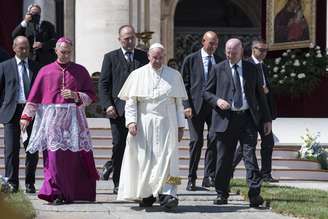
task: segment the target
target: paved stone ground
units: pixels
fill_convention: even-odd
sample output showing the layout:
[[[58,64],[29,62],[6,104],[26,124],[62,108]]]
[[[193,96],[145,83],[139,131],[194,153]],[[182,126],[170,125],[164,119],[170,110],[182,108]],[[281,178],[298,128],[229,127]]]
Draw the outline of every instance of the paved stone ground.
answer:
[[[129,202],[120,202],[116,201],[116,195],[112,195],[112,183],[107,181],[99,181],[97,185],[97,199],[95,203],[83,203],[83,202],[57,206],[51,205],[39,199],[34,195],[29,195],[34,207],[37,212],[37,218],[42,219],[50,219],[54,218],[69,219],[103,219],[107,218],[114,219],[146,219],[150,218],[161,219],[210,219],[214,218],[227,219],[287,219],[292,217],[285,216],[274,213],[268,208],[263,207],[259,209],[249,207],[248,203],[243,201],[242,197],[235,194],[231,194],[228,205],[221,206],[213,205],[213,200],[216,196],[214,189],[206,190],[199,187],[199,191],[191,192],[185,191],[185,180],[179,188],[179,206],[175,211],[169,212],[165,212],[157,203],[151,208],[140,208],[137,203]],[[38,181],[36,185],[38,189],[42,181]]]

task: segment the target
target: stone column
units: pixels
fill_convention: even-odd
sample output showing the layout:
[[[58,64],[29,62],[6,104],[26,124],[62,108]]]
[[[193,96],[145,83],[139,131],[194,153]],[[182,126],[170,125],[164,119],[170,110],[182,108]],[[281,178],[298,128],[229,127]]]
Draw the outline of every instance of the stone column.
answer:
[[[163,43],[161,37],[161,0],[151,0],[150,3],[149,11],[150,17],[149,23],[150,25],[150,31],[153,31],[154,33],[150,42],[150,44],[151,44],[155,42],[159,42]]]
[[[73,42],[73,45],[75,45],[75,0],[64,0],[64,34],[65,36],[70,38]],[[76,61],[75,60],[75,51],[74,49],[72,56],[72,60]],[[75,46],[74,47],[75,49]]]
[[[77,63],[81,63],[87,68],[90,73],[101,71],[102,60],[105,53],[120,47],[118,40],[118,28],[122,25],[129,23],[129,0],[112,1],[96,0],[91,1],[87,0],[76,0],[75,15],[75,49],[76,53],[75,58]]]

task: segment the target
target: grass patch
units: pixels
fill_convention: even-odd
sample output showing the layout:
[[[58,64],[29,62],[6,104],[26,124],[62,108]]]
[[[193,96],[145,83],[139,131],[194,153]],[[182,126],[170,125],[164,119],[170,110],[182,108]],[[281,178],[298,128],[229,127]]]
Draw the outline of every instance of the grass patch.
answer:
[[[284,186],[278,186],[266,183],[265,182],[262,186],[261,194],[265,200],[269,201],[271,205],[273,211],[282,214],[288,215],[292,215],[297,217],[313,219],[328,219],[328,192],[320,190],[312,189],[306,189],[296,188]],[[231,182],[231,191],[235,192],[240,189],[242,195],[247,198],[248,187],[247,186],[245,180],[233,179]]]
[[[17,214],[17,218],[32,219],[36,217],[36,212],[32,205],[31,201],[29,199],[24,193],[20,191],[21,192],[6,194],[0,194],[1,204],[1,210],[6,209],[8,213],[13,212],[11,213]]]

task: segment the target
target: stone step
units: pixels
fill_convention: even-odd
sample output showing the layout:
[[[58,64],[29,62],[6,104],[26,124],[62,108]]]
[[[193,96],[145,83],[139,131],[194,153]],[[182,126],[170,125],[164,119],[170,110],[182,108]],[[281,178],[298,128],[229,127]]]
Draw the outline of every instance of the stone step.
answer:
[[[287,168],[300,169],[304,169],[315,170],[320,169],[320,165],[318,161],[294,159],[274,158],[272,160],[272,168],[276,168],[278,169],[283,168],[283,169]],[[186,166],[190,165],[189,164],[189,157],[179,157],[179,165]],[[201,157],[199,164],[199,166],[204,165],[204,157]],[[260,168],[261,166],[261,157],[258,157],[258,164]],[[242,160],[237,167],[244,167],[244,164]]]
[[[297,148],[293,147],[288,148],[288,147],[275,146],[273,150],[273,158],[281,159],[285,158],[286,159],[293,159],[298,157],[298,152]],[[94,146],[94,150],[93,151],[95,156],[99,155],[111,157],[112,151],[112,146],[111,144],[109,145],[98,145]],[[189,157],[189,146],[183,145],[178,147],[179,158],[180,157]],[[0,155],[4,155],[4,145],[0,145]],[[21,146],[20,153],[21,156],[25,156],[25,152],[23,148]],[[203,158],[205,155],[206,147],[205,145],[202,149],[202,154]],[[260,148],[257,148],[256,151],[257,157],[260,158]]]
[[[328,181],[328,171],[324,170],[295,169],[291,168],[273,168],[272,171],[273,176],[279,179],[284,180],[299,180],[301,181],[306,180]],[[234,174],[234,178],[245,178],[245,169],[242,167],[237,167]],[[179,166],[179,174],[182,178],[186,179],[188,175],[188,166]],[[43,166],[39,164],[36,171],[36,179],[43,179]],[[198,178],[202,178],[203,176],[204,170],[203,166],[200,166],[197,172]],[[25,169],[24,165],[20,165],[19,170],[20,174],[20,178],[23,179],[24,177],[24,169]],[[0,175],[4,175],[4,165],[0,165]],[[102,165],[96,165],[99,172],[103,171],[102,170]]]

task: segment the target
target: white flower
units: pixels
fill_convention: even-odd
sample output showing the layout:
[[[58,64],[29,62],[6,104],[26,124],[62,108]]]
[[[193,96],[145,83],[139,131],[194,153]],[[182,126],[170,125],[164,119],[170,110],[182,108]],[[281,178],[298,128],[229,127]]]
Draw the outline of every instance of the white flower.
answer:
[[[303,73],[301,73],[296,76],[300,79],[301,79],[306,77],[307,76]]]
[[[291,57],[293,59],[296,57],[294,53]]]
[[[300,66],[300,63],[298,59],[296,59],[293,64],[295,66]]]
[[[322,58],[323,57],[321,53],[317,53],[316,57],[318,58]]]
[[[273,75],[274,78],[278,78],[278,75],[276,74]]]
[[[310,53],[306,53],[305,56],[305,57],[309,58],[310,57]]]
[[[283,84],[284,83],[283,80],[279,80],[279,84]]]
[[[287,52],[285,52],[281,55],[285,57],[288,55]]]
[[[284,69],[285,69],[285,65],[280,66]]]
[[[275,64],[279,64],[281,60],[280,56],[279,58],[276,58],[275,60]]]
[[[302,64],[305,65],[308,63],[305,61],[303,61]]]
[[[295,77],[297,75],[295,73],[291,73],[290,75],[291,77]]]
[[[314,48],[316,46],[312,43],[310,43],[309,48]]]
[[[285,69],[281,69],[280,73],[285,73],[287,71]]]
[[[279,68],[275,66],[273,69],[273,73],[274,71],[275,73],[278,72]]]
[[[292,51],[289,49],[285,51],[288,53],[290,53]]]
[[[320,50],[320,46],[317,45],[315,48],[316,50]]]

